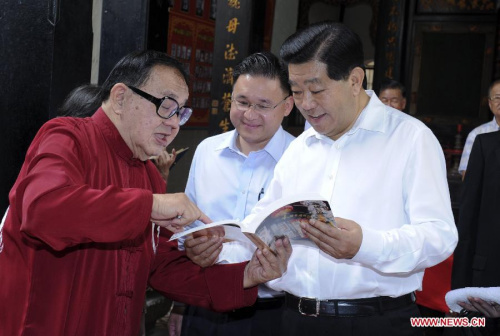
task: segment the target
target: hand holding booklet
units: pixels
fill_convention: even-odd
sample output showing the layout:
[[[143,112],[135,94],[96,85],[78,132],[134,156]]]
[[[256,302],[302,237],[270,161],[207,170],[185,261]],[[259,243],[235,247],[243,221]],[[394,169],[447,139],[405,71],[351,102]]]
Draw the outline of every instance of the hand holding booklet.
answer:
[[[254,229],[249,229],[242,226],[238,221],[232,220],[228,220],[220,221],[200,226],[174,234],[170,240],[174,240],[204,229],[222,226],[225,232],[225,239],[228,241],[238,241],[250,243],[261,249],[267,247],[274,251],[275,249],[275,239],[287,236],[292,244],[300,244],[312,246],[317,246],[304,235],[301,229],[300,225],[303,221],[308,223],[311,218],[318,220],[336,227],[335,220],[329,202],[322,197],[316,194],[303,194],[279,199],[271,203],[256,215],[248,226]]]

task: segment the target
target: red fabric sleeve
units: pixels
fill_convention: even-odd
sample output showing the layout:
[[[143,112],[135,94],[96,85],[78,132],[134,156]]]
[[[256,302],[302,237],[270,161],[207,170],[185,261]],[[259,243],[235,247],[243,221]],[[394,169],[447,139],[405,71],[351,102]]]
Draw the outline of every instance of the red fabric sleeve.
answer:
[[[150,285],[159,292],[173,300],[222,312],[252,305],[257,299],[258,286],[247,289],[243,289],[243,277],[246,263],[216,265],[206,268],[202,268],[192,262],[183,251],[178,250],[176,241],[168,242],[169,237],[161,236],[155,261],[150,278]]]
[[[92,157],[87,149],[90,145],[80,140],[86,136],[78,133],[78,129],[70,129],[66,126],[54,122],[43,127],[30,147],[13,196],[15,216],[20,216],[21,230],[33,244],[48,244],[53,250],[60,250],[83,243],[94,242],[112,243],[135,238],[144,233],[150,219],[152,206],[152,192],[146,189],[136,188],[119,188],[109,184],[106,180],[107,176],[119,175],[119,166],[112,158],[104,160]],[[99,185],[99,174],[91,174],[95,180],[88,176],[87,172],[92,169],[103,170],[102,189]],[[109,157],[110,153],[100,147],[95,155]],[[96,166],[96,162],[109,162],[106,167]]]

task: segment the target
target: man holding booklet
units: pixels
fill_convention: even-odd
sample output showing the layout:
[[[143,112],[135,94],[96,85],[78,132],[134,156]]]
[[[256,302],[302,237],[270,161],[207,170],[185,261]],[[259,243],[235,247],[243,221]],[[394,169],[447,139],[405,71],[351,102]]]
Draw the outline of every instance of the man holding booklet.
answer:
[[[286,239],[280,240],[278,257],[267,249],[257,251],[250,262],[232,265],[217,265],[203,269],[191,262],[177,246],[168,242],[171,232],[196,220],[209,223],[210,219],[183,194],[165,194],[165,182],[149,158],[160,154],[178,133],[180,125],[188,120],[192,110],[185,105],[188,100],[188,79],[181,63],[159,51],[141,51],[129,54],[117,63],[102,87],[102,104],[90,118],[56,117],[43,125],[27,151],[25,162],[9,195],[10,207],[0,226],[0,334],[5,335],[138,335],[146,290],[148,284],[170,298],[223,311],[251,305],[257,297],[257,285],[279,276],[285,271],[291,248]]]
[[[318,248],[295,244],[287,271],[281,278],[268,282],[269,287],[286,292],[286,308],[282,317],[282,335],[415,335],[423,332],[410,326],[410,318],[420,316],[412,293],[420,288],[424,269],[445,260],[453,251],[457,243],[457,234],[452,213],[446,177],[446,168],[441,146],[429,128],[414,118],[382,103],[373,91],[362,89],[365,76],[362,42],[356,34],[340,23],[322,22],[306,28],[288,37],[279,53],[288,67],[289,79],[296,106],[312,127],[300,135],[289,147],[275,168],[274,176],[263,198],[243,222],[251,230],[252,218],[271,202],[282,197],[309,192],[319,193],[330,202],[338,229],[317,219],[301,224],[302,229]],[[224,248],[218,259],[227,258]],[[234,249],[229,257],[236,259]]]

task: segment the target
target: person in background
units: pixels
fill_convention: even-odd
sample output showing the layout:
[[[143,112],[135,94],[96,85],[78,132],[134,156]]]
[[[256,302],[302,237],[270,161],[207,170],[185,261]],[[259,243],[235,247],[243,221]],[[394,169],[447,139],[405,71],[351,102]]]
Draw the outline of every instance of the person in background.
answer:
[[[288,239],[279,239],[276,255],[266,249],[256,251],[250,262],[230,265],[215,265],[204,269],[192,263],[176,245],[168,242],[171,233],[196,220],[206,223],[211,221],[184,193],[165,194],[165,182],[149,157],[160,154],[175,137],[192,112],[186,104],[189,95],[187,77],[180,63],[164,53],[153,51],[142,51],[129,54],[116,64],[102,87],[102,106],[89,118],[60,117],[52,119],[43,125],[28,149],[25,161],[9,196],[10,206],[2,226],[3,243],[0,254],[0,322],[2,333],[6,335],[138,335],[146,288],[148,284],[169,298],[223,311],[253,304],[257,296],[257,285],[279,276],[285,271],[291,248]]]
[[[175,148],[173,148],[171,153],[170,153],[165,149],[160,155],[153,158],[153,162],[160,172],[160,173],[164,180],[168,182],[168,178],[171,167],[174,165],[177,153],[176,152]]]
[[[498,246],[498,237],[500,237],[500,229],[498,215],[498,206],[500,202],[500,145],[500,131],[478,134],[471,149],[467,170],[463,181],[458,224],[459,242],[454,253],[454,257],[451,286],[452,289],[471,287],[500,287],[500,268],[497,263],[500,258],[500,250]],[[496,327],[496,335],[500,334],[500,322],[497,318],[495,321],[487,321],[486,326]],[[479,309],[465,305],[462,307],[472,311]],[[493,307],[497,310],[498,306]]]
[[[385,78],[381,83],[379,93],[379,98],[384,104],[392,107],[401,111],[404,111],[406,104],[406,91],[404,86],[399,82],[393,79]]]
[[[285,292],[285,309],[282,316],[281,335],[420,335],[423,330],[411,327],[410,318],[419,316],[418,308],[414,302],[414,291],[420,288],[424,270],[446,259],[453,251],[457,243],[457,233],[451,208],[443,151],[432,131],[418,120],[382,103],[373,91],[363,89],[364,74],[364,55],[361,41],[358,35],[341,23],[321,22],[299,31],[287,39],[281,48],[280,55],[287,67],[295,105],[312,126],[293,141],[276,166],[273,178],[264,196],[242,223],[246,230],[253,230],[252,220],[262,209],[279,198],[308,193],[320,194],[330,202],[338,228],[315,219],[300,225],[304,233],[319,249],[298,245],[294,246],[287,271],[283,276],[268,283],[269,288]],[[237,258],[233,252],[228,257],[223,250],[218,259]]]
[[[248,56],[233,69],[233,86],[230,118],[235,130],[208,138],[201,142],[197,148],[191,166],[185,192],[188,197],[213,220],[234,219],[242,219],[246,217],[257,202],[265,193],[272,178],[275,166],[294,137],[280,127],[284,117],[288,116],[294,106],[286,72],[275,55],[268,52],[260,52]],[[176,315],[171,316],[171,335],[241,335],[277,335],[280,331],[280,322],[284,301],[283,293],[272,290],[265,286],[260,286],[258,300],[253,306],[226,313],[218,313],[194,306],[188,306],[182,322],[182,333],[178,332],[180,324]],[[184,245],[192,260],[202,266],[208,266],[214,262],[216,256],[222,247],[222,243],[212,245],[208,243],[192,248],[193,240],[187,239]],[[230,249],[234,243],[224,243],[224,249]]]
[[[488,133],[500,130],[500,79],[495,79],[490,85],[488,89],[488,103],[490,110],[493,114],[493,119],[489,122],[483,124],[475,128],[468,134],[463,150],[458,170],[461,175],[462,173],[462,178],[464,178],[466,172],[470,154],[475,139],[478,134]]]
[[[93,84],[84,84],[72,90],[66,97],[58,111],[58,116],[81,117],[83,118],[92,116],[102,103],[101,96],[101,87]]]
[[[494,319],[500,318],[500,303],[492,301],[486,301],[480,298],[474,297],[468,297],[468,302],[463,302],[459,303],[460,306],[468,311],[473,312],[479,312],[484,316],[488,318],[496,318]],[[496,288],[500,291],[500,287]]]

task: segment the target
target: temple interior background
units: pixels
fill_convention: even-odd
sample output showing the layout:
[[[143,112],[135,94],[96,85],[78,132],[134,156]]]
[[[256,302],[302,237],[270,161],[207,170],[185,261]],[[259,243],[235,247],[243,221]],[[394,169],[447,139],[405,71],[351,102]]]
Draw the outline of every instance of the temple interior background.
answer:
[[[77,86],[87,83],[102,83],[114,64],[124,55],[134,50],[147,48],[165,51],[182,61],[191,75],[190,104],[195,110],[193,118],[183,128],[169,148],[191,148],[172,172],[168,185],[169,192],[183,191],[191,159],[197,144],[207,136],[231,129],[225,107],[230,86],[224,80],[224,70],[254,51],[269,50],[278,54],[282,42],[297,29],[322,20],[333,20],[345,23],[359,34],[364,44],[368,87],[376,90],[385,77],[396,79],[404,84],[407,90],[408,105],[405,111],[426,123],[438,137],[446,156],[453,207],[456,212],[460,183],[456,170],[465,138],[472,128],[491,119],[486,97],[487,85],[500,75],[499,30],[498,1],[408,0],[156,0],[130,1],[116,0],[27,2],[10,0],[2,0],[0,19],[1,43],[0,54],[1,154],[0,210],[8,206],[8,193],[15,180],[29,145],[40,126],[49,119],[57,116],[57,109],[70,91]],[[304,120],[296,110],[282,124],[292,134],[301,134]]]

